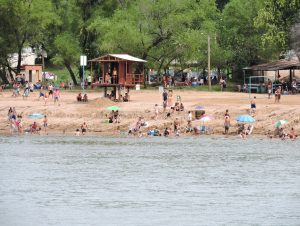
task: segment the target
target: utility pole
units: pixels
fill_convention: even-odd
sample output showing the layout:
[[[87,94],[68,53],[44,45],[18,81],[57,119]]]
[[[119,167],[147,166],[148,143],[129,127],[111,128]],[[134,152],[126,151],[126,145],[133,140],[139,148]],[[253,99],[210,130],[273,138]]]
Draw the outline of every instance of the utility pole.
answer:
[[[82,78],[82,87],[83,93],[85,92],[84,87],[85,89],[84,85],[85,87],[85,82],[84,78],[85,80],[84,76],[85,78],[84,73],[84,66],[88,65],[87,64],[87,56],[83,55],[81,55],[80,58],[80,66],[82,66],[82,71],[83,69],[82,73],[83,71]]]
[[[211,72],[211,68],[210,55],[210,37],[208,34],[208,80],[209,92],[211,89],[211,75],[210,77]]]

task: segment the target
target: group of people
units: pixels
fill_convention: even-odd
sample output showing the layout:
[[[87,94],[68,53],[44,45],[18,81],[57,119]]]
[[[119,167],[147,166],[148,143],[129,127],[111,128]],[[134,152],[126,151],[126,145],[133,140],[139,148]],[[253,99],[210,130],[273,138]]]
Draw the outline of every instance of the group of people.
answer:
[[[276,127],[276,128],[273,135],[270,130],[269,132],[268,130],[268,134],[269,138],[277,137],[283,140],[288,139],[295,140],[298,136],[295,131],[293,127],[291,128],[289,133],[287,133],[285,132],[283,127]]]
[[[84,123],[80,126],[80,129],[77,128],[75,131],[75,136],[85,135],[87,133],[88,127],[87,123],[86,122],[82,122]]]
[[[116,68],[115,66],[112,72],[112,74],[111,74],[108,72],[106,72],[103,79],[103,83],[110,84],[117,84],[118,82],[118,72]]]
[[[108,122],[111,123],[120,123],[120,115],[118,110],[112,110],[109,115],[108,118]]]
[[[88,102],[88,97],[86,92],[82,97],[82,93],[80,92],[77,96],[77,101],[80,102]]]
[[[49,89],[47,90],[40,89],[39,99],[42,98],[43,98],[45,105],[47,105],[48,98],[51,96],[54,102],[55,105],[57,102],[59,106],[61,104],[59,103],[60,97],[60,91],[57,87],[56,89],[52,83],[50,83],[47,88]]]
[[[22,134],[25,132],[27,132],[33,134],[40,134],[40,133],[42,130],[41,126],[35,121],[31,124],[30,123],[29,128],[25,129],[24,130],[23,119],[22,114],[17,114],[15,107],[10,107],[8,111],[8,120],[10,124],[10,130],[11,134],[18,133],[18,134]],[[48,119],[46,115],[43,118],[43,126],[45,134],[48,134]]]

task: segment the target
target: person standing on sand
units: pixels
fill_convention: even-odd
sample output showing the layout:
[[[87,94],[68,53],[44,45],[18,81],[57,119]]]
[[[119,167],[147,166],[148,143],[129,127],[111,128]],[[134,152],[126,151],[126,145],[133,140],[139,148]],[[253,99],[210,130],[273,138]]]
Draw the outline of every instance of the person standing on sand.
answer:
[[[256,101],[256,96],[253,96],[255,97],[251,100],[250,105],[250,114],[254,113],[252,114],[254,114],[256,110],[256,104],[255,99]]]
[[[179,118],[176,118],[174,121],[174,133],[177,135],[179,132],[180,123]]]
[[[43,125],[45,134],[48,135],[47,129],[48,125],[48,120],[46,115],[45,114],[43,121]]]
[[[44,100],[45,106],[46,106],[48,99],[48,94],[46,92],[44,95]]]
[[[162,95],[163,95],[163,106],[164,111],[165,113],[166,109],[168,101],[168,92],[167,94],[166,89],[164,89],[164,91]]]
[[[225,129],[224,133],[227,134],[228,134],[230,126],[230,116],[228,112],[228,109],[227,109],[224,116],[224,129]]]
[[[155,115],[155,120],[159,119],[158,118],[159,111],[158,106],[156,103],[154,107]]]
[[[87,128],[88,128],[86,123],[85,122],[81,125],[81,129],[82,135],[85,135],[86,131],[87,133]]]
[[[60,95],[60,93],[58,89],[55,89],[54,94],[53,92],[54,101],[54,105],[57,101],[59,107],[60,105],[59,101]]]
[[[167,102],[168,100],[168,106],[172,106],[173,102],[173,91],[171,90],[169,90],[168,95]]]
[[[272,83],[270,79],[268,79],[267,85],[268,99],[272,98],[271,97],[272,91]]]
[[[53,98],[53,86],[51,83],[48,87],[49,92],[48,94],[49,98],[51,94],[52,98]]]
[[[278,87],[275,92],[275,103],[279,103],[280,102],[281,94],[281,89],[282,88]]]

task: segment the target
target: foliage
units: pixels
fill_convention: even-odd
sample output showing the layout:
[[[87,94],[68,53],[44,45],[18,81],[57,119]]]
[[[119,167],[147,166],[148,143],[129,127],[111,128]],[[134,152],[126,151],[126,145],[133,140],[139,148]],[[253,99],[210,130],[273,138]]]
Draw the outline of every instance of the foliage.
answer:
[[[290,30],[291,26],[295,23],[295,20],[300,9],[300,0],[264,0],[264,7],[258,11],[258,15],[255,21],[256,27],[263,29],[264,33],[262,37],[262,42],[264,46],[270,45],[271,44],[275,46],[279,50],[286,51],[290,46]]]

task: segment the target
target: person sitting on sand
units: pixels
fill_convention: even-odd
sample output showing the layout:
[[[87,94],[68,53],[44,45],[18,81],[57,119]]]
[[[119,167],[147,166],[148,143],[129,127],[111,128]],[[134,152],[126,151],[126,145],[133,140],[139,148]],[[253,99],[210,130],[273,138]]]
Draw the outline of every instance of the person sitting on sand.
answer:
[[[75,132],[75,136],[80,136],[80,130],[77,128]]]
[[[172,113],[176,112],[175,111],[179,112],[180,108],[179,109],[179,104],[177,101],[174,106],[171,107]]]
[[[180,111],[184,111],[184,107],[183,103],[180,103],[179,110]]]
[[[298,137],[297,136],[295,132],[294,128],[291,128],[291,130],[288,135],[290,139],[294,140]]]
[[[80,102],[82,101],[82,94],[80,92],[77,96],[77,101]]]
[[[238,128],[237,134],[241,134],[244,130],[245,132],[245,125],[243,124],[241,124]]]
[[[253,125],[249,125],[245,131],[246,136],[247,135],[251,135],[254,127]]]
[[[176,118],[174,121],[174,133],[177,134],[179,132],[180,122],[179,118]]]
[[[109,123],[113,123],[114,115],[114,110],[112,110],[109,116]]]
[[[35,121],[30,127],[30,133],[37,133],[38,129],[38,125]]]
[[[113,115],[113,119],[115,123],[120,123],[120,117],[119,112],[120,111],[116,110]]]
[[[126,92],[123,98],[124,103],[125,102],[129,102],[129,94]]]
[[[86,93],[85,93],[82,100],[84,102],[88,102],[88,97]]]
[[[243,131],[240,132],[239,135],[242,139],[245,139],[246,138],[246,134],[244,129]]]
[[[188,120],[186,129],[186,133],[189,133],[193,131],[192,125],[192,121],[190,120]]]
[[[279,131],[279,138],[280,138],[284,140],[286,138],[287,134],[285,133],[283,128],[280,128]]]
[[[163,136],[168,137],[170,135],[170,131],[169,128],[165,128],[163,135]]]

